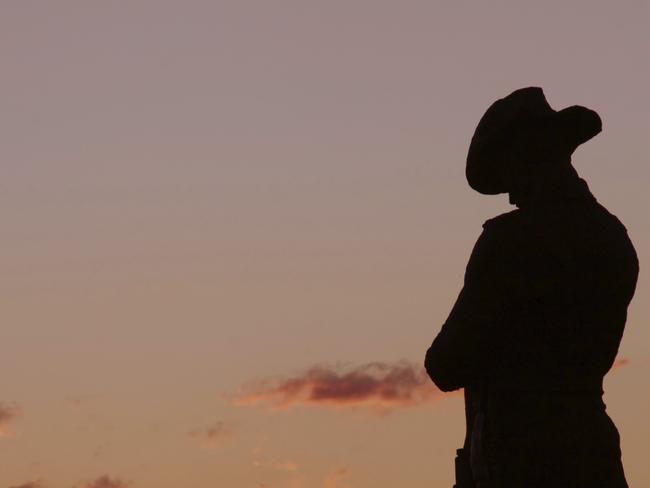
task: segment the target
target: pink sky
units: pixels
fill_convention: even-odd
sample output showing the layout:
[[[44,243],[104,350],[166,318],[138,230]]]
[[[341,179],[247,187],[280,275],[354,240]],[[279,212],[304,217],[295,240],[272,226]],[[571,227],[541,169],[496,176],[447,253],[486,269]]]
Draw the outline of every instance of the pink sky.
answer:
[[[605,402],[621,433],[624,464],[630,486],[650,486],[645,449],[650,433],[647,383],[650,304],[643,265],[650,246],[647,148],[650,72],[648,62],[650,8],[643,2],[449,2],[354,0],[321,2],[224,0],[214,1],[51,2],[24,0],[0,5],[2,184],[3,251],[0,256],[3,313],[0,404],[0,488],[338,488],[451,487],[454,453],[464,435],[462,396],[444,396],[422,381],[418,365],[458,293],[467,259],[484,220],[509,209],[506,196],[487,197],[471,192],[464,179],[464,156],[477,121],[491,102],[522,86],[541,85],[553,108],[581,104],[599,111],[604,132],[574,153],[574,164],[597,198],[626,225],[641,260],[641,275],[619,356],[628,362],[607,376]]]

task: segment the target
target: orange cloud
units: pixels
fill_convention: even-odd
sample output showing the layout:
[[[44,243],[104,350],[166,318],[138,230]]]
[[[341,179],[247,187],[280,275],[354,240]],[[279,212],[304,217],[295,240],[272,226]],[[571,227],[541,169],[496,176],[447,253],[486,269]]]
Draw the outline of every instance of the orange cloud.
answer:
[[[111,478],[106,475],[104,475],[85,485],[84,484],[84,488],[127,488],[127,483],[124,482],[116,478]]]
[[[347,370],[335,367],[315,366],[300,375],[277,381],[261,381],[236,396],[235,403],[239,405],[255,405],[261,403],[269,404],[273,408],[283,409],[299,405],[321,405],[337,407],[358,406],[367,406],[386,411],[398,407],[413,407],[429,403],[442,397],[442,393],[432,383],[423,367],[406,361],[402,361],[394,364],[375,362],[362,365]]]
[[[297,463],[291,461],[287,461],[283,463],[278,463],[273,466],[275,470],[289,472],[294,472],[298,471],[298,467]]]
[[[15,485],[8,487],[11,488],[40,488],[44,485],[39,481],[32,481],[30,482],[24,483],[20,485]]]
[[[349,472],[347,468],[342,467],[333,470],[327,475],[323,483],[323,488],[342,488],[350,486],[345,482]]]
[[[232,427],[228,424],[222,421],[220,421],[212,426],[205,428],[195,429],[189,432],[189,436],[200,441],[202,447],[207,448],[215,447],[221,442],[231,437],[233,433]]]
[[[19,410],[16,406],[12,405],[8,405],[0,402],[0,437],[5,437],[10,435],[6,430],[9,423],[13,421],[19,414]]]

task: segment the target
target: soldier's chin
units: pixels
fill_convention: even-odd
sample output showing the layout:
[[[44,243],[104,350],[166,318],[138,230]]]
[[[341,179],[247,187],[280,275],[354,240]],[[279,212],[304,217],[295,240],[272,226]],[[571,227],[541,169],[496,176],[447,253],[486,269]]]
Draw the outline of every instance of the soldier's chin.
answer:
[[[508,192],[509,198],[509,203],[516,206],[520,208],[523,203],[521,200],[521,198],[512,192]]]

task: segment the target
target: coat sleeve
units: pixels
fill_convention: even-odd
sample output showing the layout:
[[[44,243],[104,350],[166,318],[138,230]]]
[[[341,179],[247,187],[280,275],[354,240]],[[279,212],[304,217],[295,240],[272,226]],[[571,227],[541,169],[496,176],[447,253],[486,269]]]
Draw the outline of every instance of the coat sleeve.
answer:
[[[502,320],[505,290],[503,283],[508,267],[503,257],[509,241],[500,225],[488,221],[484,226],[484,230],[475,245],[466,269],[463,287],[449,315],[425,356],[425,367],[431,379],[443,391],[451,391],[481,382],[489,370],[495,353],[495,346],[498,342],[499,325]]]

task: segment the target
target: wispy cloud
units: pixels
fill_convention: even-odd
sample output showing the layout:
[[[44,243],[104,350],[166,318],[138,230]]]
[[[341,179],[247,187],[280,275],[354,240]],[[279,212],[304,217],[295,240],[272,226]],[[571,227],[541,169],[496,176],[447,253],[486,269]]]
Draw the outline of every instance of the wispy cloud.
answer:
[[[440,399],[443,395],[431,382],[422,366],[405,361],[395,363],[373,362],[351,368],[317,365],[298,375],[280,380],[263,380],[244,388],[236,398],[235,403],[239,405],[267,404],[276,409],[284,409],[299,405],[321,405],[334,407],[365,406],[378,409],[385,412],[394,408],[419,406]]]
[[[275,478],[276,482],[270,484],[267,482],[258,481],[257,488],[269,488],[273,487],[292,488],[304,488],[305,475],[301,471],[299,466],[296,462],[289,460],[282,462],[271,462],[255,460],[252,465],[258,471],[258,475]],[[279,480],[281,480],[281,484],[276,484]]]
[[[13,485],[8,488],[42,488],[44,485],[39,481],[32,481],[18,485]]]
[[[195,429],[189,432],[188,435],[200,442],[201,446],[205,448],[213,448],[233,436],[233,427],[229,424],[222,421],[218,421],[213,425],[208,427]]]
[[[8,437],[9,433],[7,430],[8,425],[19,415],[20,411],[17,406],[4,403],[0,403],[0,437]]]
[[[333,470],[326,476],[323,482],[323,488],[346,488],[350,486],[346,482],[348,477],[349,471],[346,467],[341,467]]]
[[[279,471],[292,472],[294,472],[298,471],[298,464],[292,461],[287,461],[285,462],[281,463],[277,463],[272,467],[275,469]]]
[[[76,395],[66,395],[63,400],[70,405],[76,407],[80,407],[86,404],[91,400],[92,400],[93,396],[87,394],[83,395],[78,394]]]
[[[83,488],[125,488],[129,485],[127,483],[117,478],[112,478],[107,475],[103,475],[90,482],[85,484]]]

